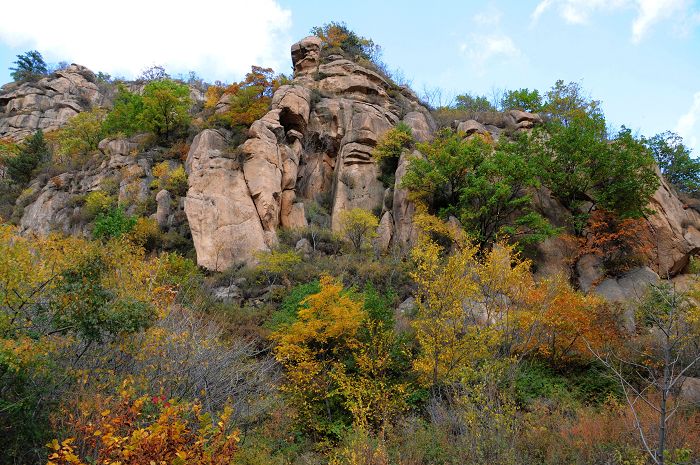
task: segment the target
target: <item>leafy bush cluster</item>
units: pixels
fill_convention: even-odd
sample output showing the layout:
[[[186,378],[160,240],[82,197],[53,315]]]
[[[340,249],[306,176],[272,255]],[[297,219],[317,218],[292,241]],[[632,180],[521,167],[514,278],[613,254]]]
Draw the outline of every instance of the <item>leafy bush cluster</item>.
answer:
[[[129,136],[137,132],[149,131],[155,134],[163,140],[169,140],[187,127],[190,120],[189,110],[191,105],[190,92],[188,86],[169,79],[150,80],[144,87],[142,94],[131,93],[123,84],[119,86],[112,110],[108,113],[104,122],[104,130],[109,135],[122,134]]]
[[[348,28],[346,24],[342,22],[330,22],[322,26],[318,26],[311,29],[311,33],[319,37],[322,41],[323,53],[327,55],[335,53],[339,53],[353,59],[362,58],[371,62],[378,63],[381,53],[381,47],[375,43],[370,39],[360,36]]]
[[[266,114],[270,108],[272,96],[279,87],[287,82],[287,77],[281,74],[276,76],[271,68],[264,68],[257,66],[252,66],[250,72],[246,74],[243,80],[228,86],[218,85],[209,86],[206,93],[205,109],[214,110],[223,97],[227,107],[226,111],[217,111],[209,118],[212,123],[224,125],[242,132],[254,122]]]

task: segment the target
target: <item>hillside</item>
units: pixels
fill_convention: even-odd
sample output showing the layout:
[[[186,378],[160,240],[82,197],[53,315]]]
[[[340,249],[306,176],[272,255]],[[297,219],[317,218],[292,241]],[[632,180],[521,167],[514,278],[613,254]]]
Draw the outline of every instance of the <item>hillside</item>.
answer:
[[[0,88],[0,219],[0,433],[6,453],[0,463],[344,463],[353,464],[534,463],[697,463],[700,452],[700,337],[696,254],[700,251],[699,166],[672,139],[635,137],[626,129],[610,134],[597,101],[582,99],[578,85],[559,82],[543,97],[526,89],[509,93],[499,108],[466,94],[453,106],[432,107],[407,86],[397,84],[373,53],[374,43],[333,22],[291,46],[292,77],[254,66],[242,82],[227,85],[172,79],[156,67],[136,81],[117,81],[76,64]],[[681,162],[691,167],[676,175]]]

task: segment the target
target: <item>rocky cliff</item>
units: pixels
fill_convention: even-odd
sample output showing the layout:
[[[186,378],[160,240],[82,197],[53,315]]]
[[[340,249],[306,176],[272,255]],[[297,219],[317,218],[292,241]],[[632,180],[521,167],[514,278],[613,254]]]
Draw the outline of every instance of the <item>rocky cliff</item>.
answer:
[[[407,250],[416,236],[413,227],[414,208],[406,192],[399,187],[411,153],[404,152],[399,161],[393,186],[385,186],[379,178],[380,168],[371,154],[381,135],[401,121],[408,125],[419,142],[430,139],[436,127],[430,112],[409,88],[398,86],[377,71],[341,56],[323,53],[319,38],[309,36],[291,47],[294,79],[274,92],[270,111],[250,126],[245,142],[237,147],[226,129],[205,129],[194,136],[187,155],[180,160],[157,148],[146,148],[142,138],[102,140],[96,161],[78,170],[34,180],[18,201],[25,206],[20,225],[25,232],[44,233],[55,229],[74,234],[86,234],[77,199],[109,183],[121,201],[129,197],[143,203],[155,197],[149,212],[162,228],[186,236],[191,233],[199,265],[212,270],[224,270],[238,262],[255,263],[257,253],[275,247],[279,228],[303,228],[320,204],[328,213],[327,226],[337,230],[340,212],[357,207],[375,212],[381,218],[376,245],[381,250]],[[676,276],[688,266],[689,257],[700,251],[700,213],[684,203],[664,179],[652,199],[647,224],[653,240],[647,267],[634,271],[626,278],[604,280],[600,263],[594,256],[581,257],[575,271],[581,288],[588,290],[595,287],[612,299],[628,294],[634,283]],[[74,65],[37,82],[5,85],[0,94],[0,137],[22,138],[36,129],[54,130],[83,109],[104,104],[108,98],[97,85],[94,75],[84,67]],[[454,127],[467,135],[488,133],[493,139],[517,131],[525,131],[542,122],[538,115],[513,110],[488,119],[455,121]],[[183,161],[190,187],[182,197],[167,191],[151,192],[154,164],[167,160],[173,170]],[[539,246],[536,261],[539,274],[571,271],[566,242],[553,237]],[[536,196],[536,207],[556,226],[565,226],[572,215],[543,188]],[[228,103],[226,94],[215,107],[217,112],[226,111]],[[202,100],[201,91],[194,100]]]
[[[277,241],[276,231],[281,227],[292,228],[306,226],[305,203],[325,201],[329,205],[331,227],[338,228],[338,212],[357,207],[381,213],[384,235],[395,236],[405,243],[410,235],[410,209],[405,194],[399,189],[386,189],[378,179],[379,170],[370,153],[383,133],[401,121],[409,125],[419,140],[426,140],[435,128],[430,114],[409,89],[396,86],[378,73],[338,55],[321,58],[321,41],[315,37],[309,37],[292,46],[294,80],[276,91],[272,100],[272,109],[250,127],[248,140],[236,150],[226,149],[226,134],[208,129],[195,138],[187,162],[190,184],[185,206],[200,265],[213,269],[225,269],[236,261],[252,262],[257,251],[269,250]],[[396,181],[398,185],[403,167],[402,162]]]
[[[47,132],[59,128],[73,116],[94,106],[100,106],[106,104],[106,96],[99,88],[94,73],[80,65],[73,64],[65,69],[56,72],[35,82],[11,83],[0,88],[0,137],[9,137],[18,141],[40,128]]]

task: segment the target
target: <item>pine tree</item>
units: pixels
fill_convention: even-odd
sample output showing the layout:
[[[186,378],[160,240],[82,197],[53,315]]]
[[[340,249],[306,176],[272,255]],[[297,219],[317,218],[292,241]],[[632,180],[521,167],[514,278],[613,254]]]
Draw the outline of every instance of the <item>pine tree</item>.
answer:
[[[14,68],[8,68],[12,71],[11,75],[14,81],[22,81],[31,80],[40,76],[48,74],[47,66],[41,54],[37,50],[33,50],[17,56],[17,60],[13,63],[17,66]]]
[[[19,154],[16,157],[6,160],[8,175],[17,184],[27,184],[32,177],[32,173],[42,161],[46,161],[49,157],[49,150],[44,137],[42,129],[38,129],[33,136],[26,139],[21,146]]]

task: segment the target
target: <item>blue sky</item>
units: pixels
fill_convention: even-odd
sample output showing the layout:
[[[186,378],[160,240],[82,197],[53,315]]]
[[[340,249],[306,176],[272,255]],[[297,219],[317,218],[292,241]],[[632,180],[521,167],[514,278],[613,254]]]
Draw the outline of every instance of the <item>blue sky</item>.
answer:
[[[237,81],[251,64],[267,65],[283,72],[290,72],[289,45],[309,33],[310,28],[331,20],[342,21],[361,35],[370,37],[383,47],[383,60],[393,69],[400,69],[419,94],[425,89],[441,88],[444,99],[463,92],[491,95],[494,89],[535,88],[546,91],[557,79],[580,82],[593,98],[601,100],[608,122],[614,126],[625,125],[647,136],[666,130],[677,130],[700,154],[700,5],[691,0],[599,0],[387,1],[199,0],[197,10],[191,5],[178,7],[176,2],[123,0],[103,12],[88,0],[37,1],[38,21],[0,24],[0,82],[10,80],[8,68],[17,54],[36,47],[50,61],[76,61],[93,69],[130,77],[149,64],[163,64],[174,74],[193,69],[208,80]],[[7,10],[6,18],[21,17],[21,4],[15,14]]]

